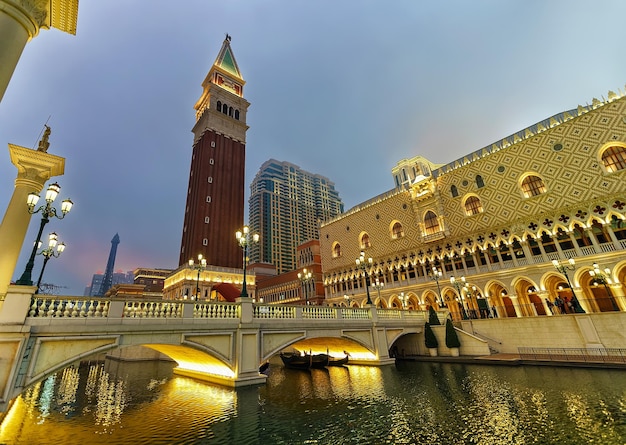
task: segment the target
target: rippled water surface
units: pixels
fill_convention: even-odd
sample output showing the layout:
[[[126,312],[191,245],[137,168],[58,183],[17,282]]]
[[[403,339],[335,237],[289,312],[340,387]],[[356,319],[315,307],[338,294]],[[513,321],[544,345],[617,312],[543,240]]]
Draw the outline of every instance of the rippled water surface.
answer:
[[[267,385],[234,390],[210,385],[187,378],[171,375],[172,366],[166,362],[124,363],[106,361],[64,370],[24,393],[6,414],[0,426],[0,444],[230,444],[290,444],[576,444],[621,445],[626,443],[626,371],[540,367],[504,367],[410,362],[380,368],[352,366],[306,371],[286,370],[277,362],[271,363]]]

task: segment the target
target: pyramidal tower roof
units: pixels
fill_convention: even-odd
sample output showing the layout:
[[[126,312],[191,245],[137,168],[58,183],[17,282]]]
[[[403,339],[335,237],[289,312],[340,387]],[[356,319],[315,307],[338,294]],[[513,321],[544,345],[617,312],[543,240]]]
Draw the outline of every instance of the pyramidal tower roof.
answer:
[[[214,66],[220,68],[225,71],[239,78],[239,79],[243,79],[240,72],[239,68],[230,46],[231,36],[226,33],[226,37],[223,43],[220,51],[214,63]]]
[[[204,112],[211,107],[211,96],[214,95],[220,96],[222,101],[224,101],[223,93],[231,93],[243,99],[243,89],[246,82],[242,76],[230,45],[231,37],[227,33],[220,50],[215,60],[202,84],[203,92],[193,108],[196,110],[196,121],[198,121]],[[215,102],[212,106],[216,106]]]

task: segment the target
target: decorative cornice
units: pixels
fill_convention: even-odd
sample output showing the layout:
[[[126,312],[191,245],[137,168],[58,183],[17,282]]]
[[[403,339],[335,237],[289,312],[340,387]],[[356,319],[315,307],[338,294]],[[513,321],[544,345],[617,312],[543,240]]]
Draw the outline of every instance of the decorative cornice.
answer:
[[[63,175],[64,171],[65,158],[50,154],[42,151],[34,150],[8,143],[9,147],[11,162],[18,168],[18,175],[23,175],[32,176],[32,169],[42,173],[48,177]]]

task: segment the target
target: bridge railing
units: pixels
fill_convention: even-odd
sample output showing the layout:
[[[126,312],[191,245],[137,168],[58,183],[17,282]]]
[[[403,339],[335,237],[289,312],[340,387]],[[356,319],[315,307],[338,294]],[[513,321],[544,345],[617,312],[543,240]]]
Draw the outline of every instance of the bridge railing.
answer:
[[[374,319],[388,321],[399,320],[427,320],[428,315],[427,311],[369,308],[353,308],[322,306],[278,305],[222,302],[143,299],[115,299],[92,297],[72,297],[41,295],[33,295],[27,317],[32,318],[102,318],[183,319],[187,318],[202,319],[242,319],[242,305],[252,305],[252,319],[295,319],[328,320],[342,319],[349,320],[370,320]]]
[[[518,351],[521,359],[543,361],[591,362],[595,363],[597,362],[626,363],[626,349],[622,348],[559,348],[519,347]]]
[[[28,318],[199,318],[222,319],[235,319],[240,318],[241,309],[239,304],[222,302],[190,302],[174,300],[145,300],[133,299],[121,300],[105,298],[44,296],[37,295],[32,298],[28,314]]]
[[[420,320],[428,320],[428,312],[420,310],[409,310],[387,309],[377,309],[377,314],[379,319],[390,319],[405,320],[409,319]]]

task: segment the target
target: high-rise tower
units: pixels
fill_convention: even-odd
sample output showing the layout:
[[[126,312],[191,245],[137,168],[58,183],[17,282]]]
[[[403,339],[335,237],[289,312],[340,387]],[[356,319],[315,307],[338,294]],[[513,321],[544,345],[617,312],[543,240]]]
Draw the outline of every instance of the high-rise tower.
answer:
[[[245,157],[246,115],[249,104],[243,97],[244,81],[230,46],[231,37],[227,34],[220,51],[202,85],[203,89],[202,95],[195,105],[196,123],[193,128],[194,138],[179,263],[183,265],[200,254],[204,256],[210,265],[235,268],[243,267],[241,249],[235,239],[235,232],[243,226],[244,206]]]
[[[252,262],[262,262],[275,264],[278,274],[295,270],[297,266],[296,247],[305,242],[319,239],[319,224],[338,215],[343,212],[343,204],[333,182],[321,175],[310,173],[293,164],[270,159],[263,164],[251,184],[251,195],[249,199],[250,229],[254,232],[260,234],[260,242],[252,246],[250,257]]]
[[[108,259],[106,269],[98,292],[94,295],[101,296],[105,295],[106,291],[110,289],[112,285],[115,260],[116,258],[117,247],[120,242],[119,236],[116,232],[116,234],[111,241],[111,247]]]

